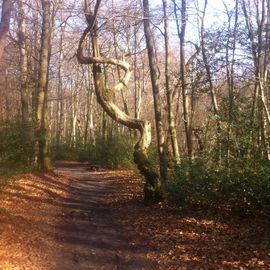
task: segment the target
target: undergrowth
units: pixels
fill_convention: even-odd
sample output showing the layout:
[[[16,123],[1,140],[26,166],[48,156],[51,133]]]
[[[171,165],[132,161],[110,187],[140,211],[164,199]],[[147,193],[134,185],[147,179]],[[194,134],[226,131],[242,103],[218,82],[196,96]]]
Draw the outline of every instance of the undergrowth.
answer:
[[[115,169],[120,168],[133,169],[135,166],[133,160],[134,143],[133,139],[126,136],[116,135],[111,137],[104,140],[101,136],[97,136],[95,142],[87,145],[79,144],[75,146],[63,145],[58,148],[55,152],[55,160],[74,160],[82,162],[89,162],[90,165],[94,165],[104,167],[113,168]]]
[[[9,182],[13,177],[23,173],[29,172],[34,169],[34,150],[33,135],[31,125],[23,125],[18,121],[13,122],[9,122],[1,123],[0,128],[0,186],[3,186]]]
[[[234,161],[229,168],[220,165],[210,164],[204,160],[195,160],[191,166],[184,160],[181,165],[176,167],[168,182],[168,190],[173,200],[179,203],[188,203],[214,209],[224,209],[239,213],[248,213],[248,214],[261,212],[263,214],[270,214],[270,167],[266,164],[264,165],[260,164],[252,165],[247,161]]]

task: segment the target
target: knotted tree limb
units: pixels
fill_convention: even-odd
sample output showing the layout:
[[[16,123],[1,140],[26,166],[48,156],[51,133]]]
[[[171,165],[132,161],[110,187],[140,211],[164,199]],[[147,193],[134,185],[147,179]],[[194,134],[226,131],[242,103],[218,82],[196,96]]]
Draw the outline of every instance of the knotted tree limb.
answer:
[[[145,178],[146,182],[144,188],[144,197],[145,203],[150,204],[162,200],[161,183],[159,175],[154,167],[151,163],[148,157],[148,149],[151,142],[151,126],[150,122],[134,118],[131,117],[121,110],[118,107],[113,101],[113,97],[115,93],[123,89],[128,83],[131,76],[131,66],[126,62],[111,58],[104,57],[100,55],[97,37],[97,25],[96,23],[98,10],[101,2],[101,0],[96,1],[94,15],[87,15],[88,26],[84,31],[80,39],[77,54],[78,61],[82,64],[93,64],[93,74],[96,94],[98,102],[110,117],[114,120],[124,125],[129,128],[138,130],[140,134],[139,138],[134,148],[134,160],[140,172]],[[116,66],[124,71],[124,75],[116,85],[110,89],[106,89],[104,81],[104,75],[101,66],[105,64],[108,64]],[[84,45],[86,38],[89,34],[91,36],[92,46],[92,56],[88,56],[84,55]]]

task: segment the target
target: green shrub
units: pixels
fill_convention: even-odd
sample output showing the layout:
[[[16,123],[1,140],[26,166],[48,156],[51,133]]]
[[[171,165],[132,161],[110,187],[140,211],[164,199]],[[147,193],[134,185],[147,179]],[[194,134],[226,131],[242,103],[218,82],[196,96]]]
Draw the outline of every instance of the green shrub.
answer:
[[[81,145],[75,147],[71,146],[68,144],[63,144],[56,148],[56,147],[52,149],[53,157],[54,160],[73,160],[77,161],[84,162],[88,161],[88,150],[86,149]]]
[[[221,166],[215,166],[206,162],[198,159],[190,168],[187,162],[182,162],[181,166],[177,167],[168,184],[168,190],[172,196],[173,199],[181,203],[186,202],[217,208],[225,208],[244,212],[259,211],[268,212],[270,209],[270,168],[266,165],[262,165],[255,167],[249,166],[248,162],[241,161],[239,162],[235,161],[229,169]]]
[[[34,149],[33,136],[32,129],[30,125],[26,126],[22,126],[20,122],[10,122],[8,123],[1,123],[0,128],[0,187],[6,184],[14,176],[21,173],[25,173],[34,170]]]
[[[134,148],[132,139],[131,139],[126,136],[119,135],[115,136],[109,138],[104,141],[101,137],[97,137],[94,145],[89,145],[89,161],[91,164],[105,166],[113,168],[134,168],[133,157]]]
[[[55,160],[74,160],[82,162],[88,162],[93,165],[114,168],[133,168],[134,165],[133,160],[133,140],[125,136],[117,135],[104,140],[101,136],[97,136],[94,144],[90,144],[85,146],[79,145],[73,147],[67,144],[62,145],[57,148],[53,149],[54,157]]]
[[[18,121],[13,123],[5,123],[0,126],[0,161],[1,167],[10,166],[14,167],[14,165],[27,167],[32,165],[34,158],[34,149],[33,136],[30,125],[29,127],[22,126]]]

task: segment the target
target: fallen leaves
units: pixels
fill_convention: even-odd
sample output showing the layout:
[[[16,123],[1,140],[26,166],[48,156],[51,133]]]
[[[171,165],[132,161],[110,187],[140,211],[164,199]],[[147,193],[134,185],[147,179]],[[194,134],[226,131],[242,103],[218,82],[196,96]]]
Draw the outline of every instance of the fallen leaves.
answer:
[[[180,207],[173,205],[166,201],[150,207],[143,206],[142,199],[143,182],[139,176],[130,171],[97,171],[93,173],[108,184],[110,188],[102,200],[110,208],[112,221],[118,226],[123,235],[128,236],[130,246],[135,250],[144,250],[147,258],[158,263],[160,269],[172,270],[181,269],[270,269],[270,228],[268,220],[236,217],[224,220],[219,219],[218,216],[202,210],[198,211],[190,209],[188,206]],[[57,203],[57,199],[68,198],[73,189],[66,189],[69,180],[63,175],[56,176],[48,175],[27,175],[0,192],[0,269],[41,269],[39,265],[44,265],[44,269],[50,269],[49,258],[51,250],[61,248],[61,244],[57,244],[52,240],[58,231],[55,225],[61,217],[70,218],[70,220],[79,219],[91,222],[91,214],[80,209],[71,210],[67,214]],[[74,255],[73,259],[75,263],[79,258]],[[102,188],[106,188],[105,184]]]
[[[270,230],[269,221],[261,219],[247,218],[242,218],[236,217],[221,221],[218,217],[206,211],[201,210],[197,212],[186,207],[178,207],[167,202],[160,203],[151,207],[147,207],[140,203],[142,196],[143,184],[140,178],[134,174],[127,174],[127,172],[119,172],[119,176],[115,180],[118,190],[114,199],[117,221],[121,223],[126,234],[133,234],[139,241],[133,242],[134,248],[139,248],[140,243],[143,241],[149,250],[148,256],[159,263],[160,269],[270,269]],[[261,248],[266,239],[268,244]]]
[[[48,257],[51,256],[50,251],[55,244],[52,240],[52,237],[55,233],[55,229],[49,224],[54,224],[56,220],[56,207],[53,203],[56,194],[59,196],[65,196],[65,192],[59,188],[61,184],[67,181],[66,177],[46,175],[37,175],[27,174],[0,191],[0,269],[49,269]]]

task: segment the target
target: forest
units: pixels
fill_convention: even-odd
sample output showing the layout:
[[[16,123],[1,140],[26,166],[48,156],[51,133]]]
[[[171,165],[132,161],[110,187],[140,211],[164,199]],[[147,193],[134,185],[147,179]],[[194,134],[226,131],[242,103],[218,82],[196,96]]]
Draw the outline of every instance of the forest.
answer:
[[[62,0],[1,0],[0,45],[0,269],[270,269],[270,21],[270,0]]]

